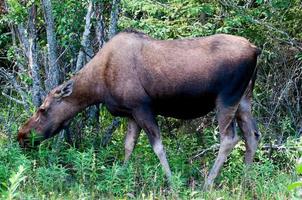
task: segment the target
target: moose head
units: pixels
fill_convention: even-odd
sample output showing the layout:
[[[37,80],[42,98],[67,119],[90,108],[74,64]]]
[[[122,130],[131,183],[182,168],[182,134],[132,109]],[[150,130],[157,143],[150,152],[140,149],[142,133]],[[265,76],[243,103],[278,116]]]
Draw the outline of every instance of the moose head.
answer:
[[[18,136],[18,140],[21,146],[25,147],[29,145],[30,143],[34,144],[38,144],[43,140],[51,137],[65,127],[68,123],[70,118],[74,115],[75,111],[75,106],[73,102],[73,98],[69,98],[72,96],[74,84],[74,80],[71,79],[65,83],[53,89],[46,97],[43,103],[37,110],[31,118],[19,129]]]

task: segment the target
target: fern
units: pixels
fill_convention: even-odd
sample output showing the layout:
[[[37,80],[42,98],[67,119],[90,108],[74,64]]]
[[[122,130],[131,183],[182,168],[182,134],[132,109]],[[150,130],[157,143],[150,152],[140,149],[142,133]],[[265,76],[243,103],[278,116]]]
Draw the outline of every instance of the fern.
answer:
[[[26,176],[23,175],[25,171],[25,169],[22,164],[18,168],[18,169],[17,173],[13,173],[9,179],[9,183],[8,187],[4,182],[3,184],[4,186],[7,190],[2,194],[1,198],[3,199],[12,200],[16,197],[18,196],[18,194],[17,190],[21,183],[22,182],[26,179]]]

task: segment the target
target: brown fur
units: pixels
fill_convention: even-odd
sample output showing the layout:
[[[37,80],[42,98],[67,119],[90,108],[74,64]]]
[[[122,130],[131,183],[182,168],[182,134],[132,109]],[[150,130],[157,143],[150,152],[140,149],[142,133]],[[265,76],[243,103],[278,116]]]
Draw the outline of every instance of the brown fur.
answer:
[[[249,146],[249,154],[246,159],[250,161],[254,154],[254,147],[258,140],[251,134],[257,132],[255,123],[252,122],[250,101],[256,72],[256,63],[259,50],[247,40],[241,37],[223,34],[200,38],[177,40],[155,40],[140,32],[127,31],[119,34],[109,41],[101,51],[80,71],[66,83],[55,88],[48,95],[43,104],[33,116],[19,129],[18,141],[23,144],[31,130],[35,130],[46,138],[51,137],[66,125],[73,116],[88,106],[99,103],[103,103],[113,115],[124,116],[130,118],[132,130],[128,130],[126,144],[128,140],[126,158],[130,156],[141,128],[145,130],[155,151],[168,175],[171,174],[162,146],[158,127],[155,118],[157,114],[178,118],[189,119],[205,115],[216,107],[218,111],[218,118],[223,148],[229,147],[227,150],[221,149],[221,157],[225,156],[237,142],[233,136],[233,120],[236,114],[242,128],[246,133],[245,140],[254,144]],[[222,164],[224,159],[219,159],[215,165],[209,177],[208,184],[215,178]]]

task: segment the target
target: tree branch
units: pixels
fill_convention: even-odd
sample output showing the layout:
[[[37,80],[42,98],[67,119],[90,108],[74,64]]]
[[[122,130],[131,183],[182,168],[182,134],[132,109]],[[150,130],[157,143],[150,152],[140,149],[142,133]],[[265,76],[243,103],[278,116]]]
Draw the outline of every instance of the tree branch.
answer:
[[[26,103],[23,101],[17,99],[8,95],[3,92],[1,93],[4,97],[8,98],[8,99],[13,101],[24,106],[26,106]]]
[[[14,76],[9,72],[5,71],[5,69],[1,67],[0,68],[0,76],[1,76],[9,82],[11,83],[11,84],[15,89],[20,96],[21,96],[22,102],[24,102],[24,104],[23,104],[25,109],[27,110],[25,111],[29,111],[29,106],[27,102],[26,101],[26,96],[25,92],[21,89],[21,87],[17,82]]]

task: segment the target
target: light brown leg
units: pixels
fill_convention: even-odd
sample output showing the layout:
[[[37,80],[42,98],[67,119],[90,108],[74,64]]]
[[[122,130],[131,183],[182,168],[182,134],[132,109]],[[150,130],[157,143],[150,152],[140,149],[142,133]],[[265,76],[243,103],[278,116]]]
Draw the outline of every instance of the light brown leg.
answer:
[[[163,144],[161,139],[159,127],[158,127],[154,114],[147,108],[140,108],[133,113],[133,116],[138,125],[145,131],[148,137],[150,143],[153,149],[153,150],[159,159],[162,166],[168,179],[171,180],[172,173],[171,172],[167,159]]]
[[[139,136],[141,129],[134,120],[129,118],[128,120],[127,135],[126,133],[125,144],[125,157],[124,164],[126,164],[129,160],[135,146],[137,142],[137,140]]]

